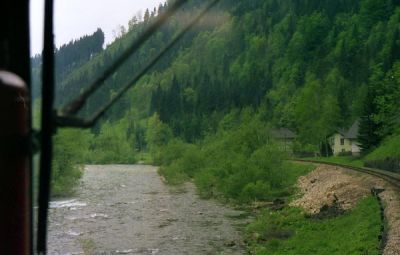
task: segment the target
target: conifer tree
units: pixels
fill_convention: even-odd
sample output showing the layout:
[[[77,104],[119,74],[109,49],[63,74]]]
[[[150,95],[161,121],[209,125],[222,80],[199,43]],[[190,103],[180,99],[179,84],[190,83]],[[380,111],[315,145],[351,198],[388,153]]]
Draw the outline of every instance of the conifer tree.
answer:
[[[378,133],[380,126],[379,124],[375,122],[374,117],[377,111],[377,108],[375,102],[376,95],[374,90],[371,85],[368,90],[367,96],[364,105],[363,114],[360,119],[359,130],[359,134],[357,139],[360,145],[363,155],[370,151],[374,148],[380,143],[381,139]]]

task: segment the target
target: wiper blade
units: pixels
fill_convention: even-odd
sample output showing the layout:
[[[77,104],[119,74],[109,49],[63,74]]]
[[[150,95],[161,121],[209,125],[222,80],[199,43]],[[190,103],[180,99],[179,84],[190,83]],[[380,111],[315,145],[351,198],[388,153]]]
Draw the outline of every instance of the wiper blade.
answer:
[[[105,80],[108,78],[133,54],[157,31],[166,21],[178,11],[180,7],[189,0],[176,0],[170,8],[168,8],[166,12],[158,16],[158,17],[142,35],[134,41],[130,47],[109,67],[105,70],[101,76],[97,78],[94,82],[87,87],[81,95],[66,106],[62,108],[61,113],[63,115],[69,115],[76,114],[84,105],[87,99],[104,84]]]
[[[56,116],[56,120],[57,126],[62,127],[76,127],[87,128],[93,126],[105,113],[110,107],[124,95],[124,93],[137,83],[144,75],[148,73],[167,52],[172,49],[175,44],[207,14],[220,0],[215,0],[208,4],[205,8],[199,15],[195,18],[183,29],[177,34],[171,42],[140,71],[137,75],[118,91],[116,95],[104,106],[97,111],[94,115],[87,119],[83,119],[72,115],[60,115]]]

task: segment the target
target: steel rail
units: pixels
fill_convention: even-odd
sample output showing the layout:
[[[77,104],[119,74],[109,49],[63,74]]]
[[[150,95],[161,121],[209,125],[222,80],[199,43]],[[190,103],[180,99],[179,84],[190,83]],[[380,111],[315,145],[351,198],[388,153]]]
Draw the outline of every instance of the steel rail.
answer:
[[[290,161],[320,164],[335,166],[367,174],[380,178],[390,183],[394,186],[400,189],[400,174],[397,174],[393,172],[383,170],[364,167],[359,167],[351,166],[343,164],[331,162],[321,161],[316,160],[294,159]]]

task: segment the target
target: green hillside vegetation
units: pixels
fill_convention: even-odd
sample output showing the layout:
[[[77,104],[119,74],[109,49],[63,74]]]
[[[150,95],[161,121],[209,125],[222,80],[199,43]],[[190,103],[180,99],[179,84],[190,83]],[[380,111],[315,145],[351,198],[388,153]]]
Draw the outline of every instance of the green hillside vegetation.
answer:
[[[400,145],[400,135],[396,135],[389,137],[384,141],[383,142],[381,146],[365,157],[366,160],[377,160],[391,157],[400,158],[400,149],[399,151]]]
[[[398,132],[397,133],[386,138],[379,147],[367,155],[363,160],[365,162],[365,166],[391,171],[395,172],[400,173],[400,154],[399,150],[400,142],[400,136]]]
[[[163,59],[151,74],[140,82],[119,104],[112,109],[108,117],[115,122],[120,118],[131,118],[132,112],[135,119],[144,119],[157,112],[161,121],[170,127],[174,135],[185,141],[194,142],[217,130],[217,124],[230,109],[251,106],[263,113],[263,118],[275,126],[285,126],[299,133],[297,150],[302,151],[317,151],[330,133],[340,127],[346,127],[358,117],[362,117],[363,136],[366,152],[372,150],[387,136],[393,133],[394,124],[392,120],[397,111],[399,98],[396,77],[398,43],[397,25],[399,21],[399,10],[395,1],[368,0],[333,4],[328,1],[312,1],[305,3],[290,1],[278,4],[274,1],[255,1],[250,4],[226,2],[219,11],[217,20],[212,20],[213,27],[208,26],[205,32],[199,29],[191,34],[173,50],[171,54]],[[146,26],[154,15],[150,15],[146,21],[132,22],[119,39],[87,64],[73,72],[62,84],[64,92],[78,91],[104,69]],[[134,74],[138,67],[167,42],[178,29],[176,23],[183,18],[179,15],[164,28],[135,56],[108,81],[107,89],[102,90],[84,112],[91,112],[101,102],[105,102]],[[199,3],[194,1],[187,10],[195,12]]]
[[[55,147],[54,148],[54,156],[52,166],[52,196],[67,196],[72,194],[74,186],[77,184],[83,173],[82,170],[83,165],[89,152],[90,135],[89,132],[82,132],[81,130],[69,129],[58,130],[58,134],[54,138]]]
[[[254,108],[259,114],[261,119],[275,127],[286,127],[298,133],[296,152],[318,152],[329,134],[341,127],[347,127],[356,119],[361,117],[361,141],[365,152],[370,152],[380,144],[384,138],[392,135],[398,123],[397,119],[400,99],[398,77],[400,65],[397,58],[400,51],[398,27],[400,20],[400,10],[398,1],[371,0],[335,2],[327,1],[287,1],[281,4],[274,0],[248,2],[240,1],[225,1],[195,29],[190,33],[144,78],[109,111],[107,117],[110,127],[124,118],[135,125],[123,136],[140,138],[140,145],[129,145],[144,151],[148,147],[144,138],[147,119],[157,113],[161,122],[166,124],[172,130],[172,135],[186,142],[196,142],[217,131],[219,122],[233,109]],[[98,51],[97,44],[93,44],[94,53],[87,62],[76,68],[69,68],[63,79],[58,80],[57,101],[59,106],[68,102],[101,73],[169,4],[165,3],[155,10],[148,11],[143,20],[133,17],[128,27],[121,30],[116,41],[103,50]],[[104,89],[98,91],[81,113],[82,117],[89,115],[115,95],[116,91],[133,77],[135,73],[171,39],[189,19],[187,13],[196,13],[201,7],[203,1],[190,1],[184,12],[180,12],[155,35],[108,80]],[[92,130],[95,136],[100,135],[101,123]],[[102,42],[98,31],[93,34],[94,42]]]
[[[176,184],[192,179],[199,189],[200,195],[205,198],[216,197],[221,197],[242,202],[249,202],[257,200],[272,200],[278,197],[285,197],[292,194],[293,187],[298,177],[307,173],[313,167],[288,163],[283,161],[287,156],[268,134],[268,128],[250,109],[246,108],[243,112],[234,111],[229,114],[221,121],[220,126],[216,134],[208,136],[198,144],[186,144],[179,140],[172,140],[165,146],[160,148],[161,156],[156,158],[157,163],[161,164],[160,172],[169,183]]]

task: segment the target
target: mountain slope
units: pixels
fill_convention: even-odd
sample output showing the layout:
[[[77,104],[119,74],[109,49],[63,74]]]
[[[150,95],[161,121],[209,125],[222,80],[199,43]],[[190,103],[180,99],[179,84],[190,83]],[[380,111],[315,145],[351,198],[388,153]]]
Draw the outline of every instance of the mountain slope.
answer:
[[[161,121],[169,125],[174,135],[189,141],[194,141],[215,130],[223,116],[235,108],[254,107],[262,119],[276,126],[288,127],[297,132],[300,150],[316,150],[328,135],[339,128],[347,127],[357,118],[364,117],[365,127],[374,128],[371,132],[377,138],[366,149],[372,148],[388,135],[392,135],[397,125],[393,120],[398,113],[400,97],[398,81],[400,75],[398,71],[400,51],[399,32],[400,14],[399,1],[370,0],[310,1],[289,0],[284,2],[275,0],[257,1],[233,1],[225,0],[174,48],[155,68],[108,113],[108,120],[116,121],[122,118],[144,120],[157,111]],[[88,115],[106,102],[157,52],[161,49],[202,6],[202,1],[189,1],[188,5],[156,34],[109,79],[104,87],[90,101],[81,114]],[[58,106],[67,103],[100,74],[168,5],[164,4],[156,11],[150,12],[142,22],[133,17],[128,29],[114,43],[82,65],[74,69],[59,83],[57,100]]]

